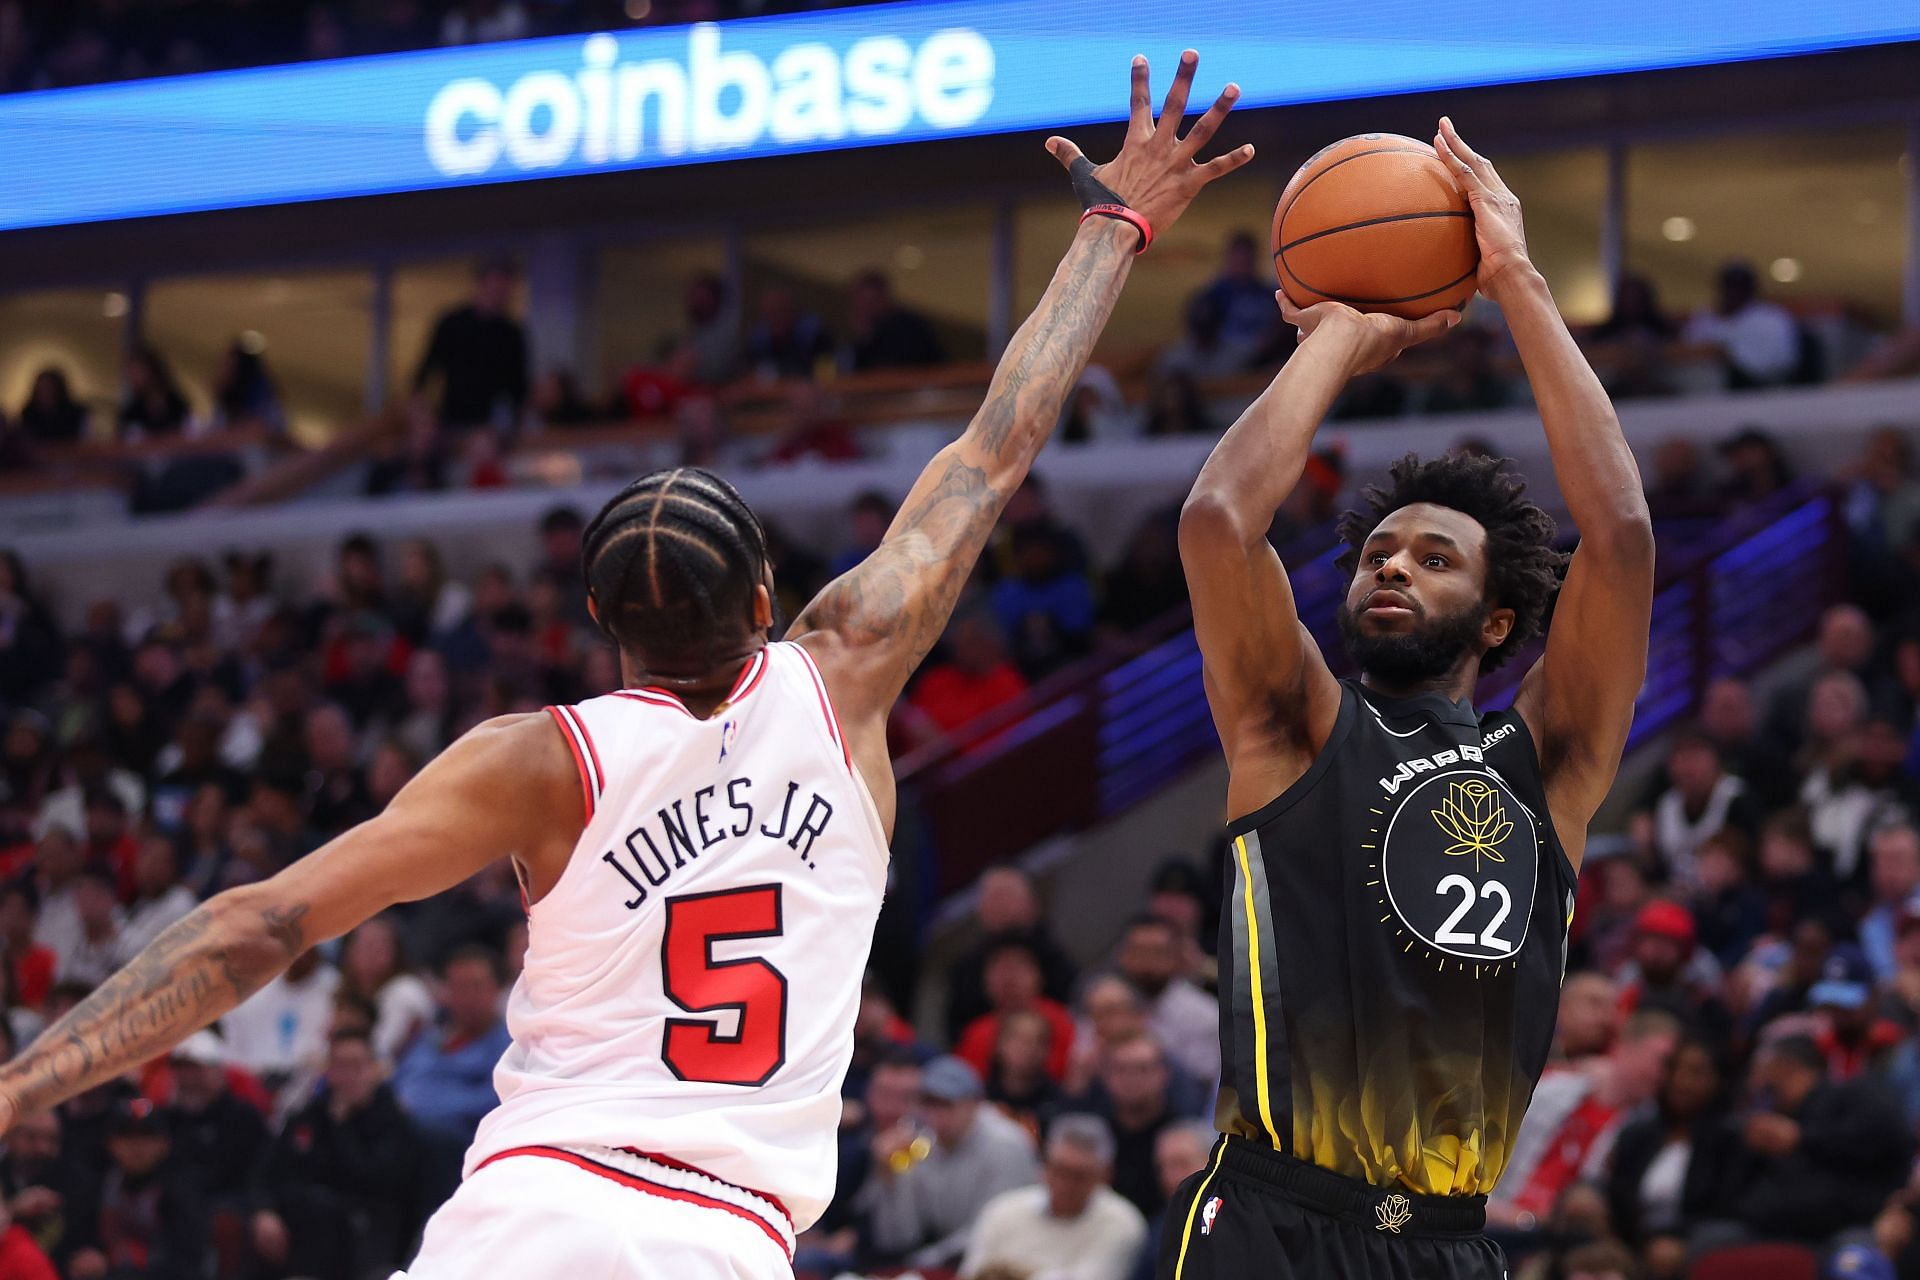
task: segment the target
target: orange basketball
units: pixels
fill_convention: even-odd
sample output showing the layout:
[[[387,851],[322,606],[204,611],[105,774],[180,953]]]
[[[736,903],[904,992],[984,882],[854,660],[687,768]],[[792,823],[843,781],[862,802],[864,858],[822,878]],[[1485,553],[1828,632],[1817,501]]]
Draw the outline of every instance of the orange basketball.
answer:
[[[1332,299],[1362,310],[1415,318],[1462,305],[1474,294],[1478,254],[1470,208],[1430,144],[1402,135],[1371,133],[1347,138],[1322,149],[1302,166],[1282,193],[1273,221],[1272,242],[1276,272],[1287,297],[1300,307]]]

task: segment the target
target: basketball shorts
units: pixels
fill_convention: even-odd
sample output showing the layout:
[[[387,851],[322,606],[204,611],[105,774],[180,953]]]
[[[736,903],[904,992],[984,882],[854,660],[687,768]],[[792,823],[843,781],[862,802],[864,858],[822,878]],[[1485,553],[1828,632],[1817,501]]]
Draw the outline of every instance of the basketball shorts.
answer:
[[[792,1280],[793,1232],[784,1214],[770,1201],[692,1170],[609,1148],[527,1147],[498,1155],[474,1171],[429,1221],[418,1258],[392,1280],[474,1280],[478,1277],[535,1277],[562,1280]]]
[[[1506,1261],[1500,1249],[1484,1236],[1483,1198],[1411,1196],[1353,1181],[1237,1137],[1221,1139],[1206,1170],[1185,1181],[1171,1200],[1156,1271],[1157,1280],[1463,1280],[1506,1280]]]

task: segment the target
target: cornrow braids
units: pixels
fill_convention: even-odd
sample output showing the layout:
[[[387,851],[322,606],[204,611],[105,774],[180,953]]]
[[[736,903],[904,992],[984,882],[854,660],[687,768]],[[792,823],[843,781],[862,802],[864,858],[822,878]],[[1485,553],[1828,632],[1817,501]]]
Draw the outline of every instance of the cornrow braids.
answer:
[[[713,660],[715,642],[745,623],[751,629],[754,589],[764,581],[769,559],[764,528],[739,493],[725,479],[698,467],[684,467],[651,473],[626,486],[605,505],[582,533],[582,557],[585,579],[602,628],[615,643],[657,669],[698,669]]]
[[[1347,545],[1336,564],[1351,579],[1365,541],[1389,513],[1413,504],[1429,503],[1459,511],[1477,521],[1487,530],[1487,583],[1490,600],[1515,612],[1514,625],[1505,640],[1483,656],[1480,671],[1490,673],[1542,631],[1551,604],[1558,592],[1568,557],[1554,547],[1556,528],[1552,517],[1525,496],[1526,480],[1507,468],[1507,459],[1460,453],[1425,461],[1410,452],[1390,467],[1390,488],[1369,487],[1362,492],[1363,509],[1347,511],[1338,522],[1337,535]]]

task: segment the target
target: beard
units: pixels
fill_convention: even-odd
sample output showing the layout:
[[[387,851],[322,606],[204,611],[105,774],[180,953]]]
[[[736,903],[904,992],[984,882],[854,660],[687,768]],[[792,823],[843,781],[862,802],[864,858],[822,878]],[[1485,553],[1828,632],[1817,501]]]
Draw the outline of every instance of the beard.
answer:
[[[1488,609],[1481,601],[1453,613],[1430,618],[1423,613],[1417,616],[1415,629],[1405,632],[1366,633],[1352,611],[1343,601],[1336,619],[1347,651],[1364,673],[1387,687],[1401,687],[1434,681],[1452,671],[1461,658],[1478,642]]]

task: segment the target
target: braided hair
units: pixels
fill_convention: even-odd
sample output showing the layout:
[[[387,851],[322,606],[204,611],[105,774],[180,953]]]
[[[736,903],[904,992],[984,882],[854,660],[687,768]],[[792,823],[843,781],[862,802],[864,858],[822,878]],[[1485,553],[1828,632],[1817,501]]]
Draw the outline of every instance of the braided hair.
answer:
[[[588,590],[602,628],[621,648],[658,670],[696,672],[713,662],[716,639],[723,639],[743,625],[752,630],[754,590],[766,580],[769,558],[764,528],[738,492],[724,479],[700,467],[682,467],[644,475],[617,493],[589,524],[582,535],[582,559]]]
[[[1457,453],[1425,461],[1410,453],[1390,466],[1391,488],[1369,487],[1362,492],[1363,509],[1346,511],[1337,525],[1337,537],[1347,545],[1336,564],[1349,579],[1356,570],[1364,542],[1387,515],[1410,504],[1427,503],[1456,510],[1478,521],[1486,529],[1487,585],[1490,600],[1514,611],[1515,621],[1505,640],[1482,657],[1481,673],[1493,671],[1542,631],[1569,557],[1555,548],[1555,521],[1525,495],[1526,480],[1508,469],[1506,459]]]

